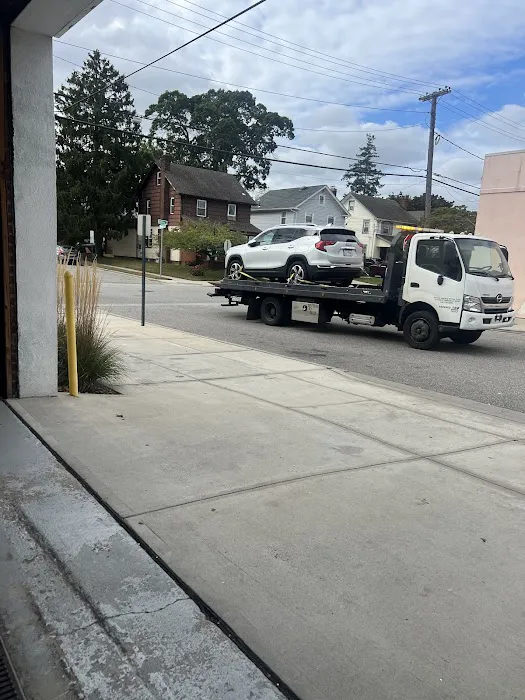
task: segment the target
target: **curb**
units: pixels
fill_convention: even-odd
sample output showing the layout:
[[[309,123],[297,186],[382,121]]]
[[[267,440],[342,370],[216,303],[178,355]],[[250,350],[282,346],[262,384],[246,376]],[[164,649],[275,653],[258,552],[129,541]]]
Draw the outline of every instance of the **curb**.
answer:
[[[160,276],[158,273],[146,272],[146,278],[155,279],[159,281],[172,282],[179,284],[203,285],[214,284],[217,280],[192,280],[180,277],[173,277],[164,275]],[[126,268],[103,264],[101,263],[97,263],[99,268],[112,272],[128,274],[135,276],[141,276],[141,271],[130,268]]]

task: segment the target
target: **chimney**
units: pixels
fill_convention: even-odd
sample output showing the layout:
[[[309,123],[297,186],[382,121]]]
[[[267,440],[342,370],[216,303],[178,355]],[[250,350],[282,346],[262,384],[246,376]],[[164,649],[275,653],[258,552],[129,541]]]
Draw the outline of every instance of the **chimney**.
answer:
[[[170,169],[171,159],[168,155],[162,155],[160,159],[159,160],[159,164],[162,172],[167,171]]]
[[[406,211],[408,210],[408,203],[409,201],[407,196],[403,196],[398,198],[398,202],[401,207]]]
[[[332,186],[328,188],[330,189],[330,190],[335,197],[337,197],[337,188],[334,186]]]

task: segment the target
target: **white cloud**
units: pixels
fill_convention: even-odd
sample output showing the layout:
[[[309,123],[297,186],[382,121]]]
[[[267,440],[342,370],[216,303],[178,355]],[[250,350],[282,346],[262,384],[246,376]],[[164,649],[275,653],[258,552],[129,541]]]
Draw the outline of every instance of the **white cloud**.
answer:
[[[239,20],[245,26],[231,25],[165,59],[159,65],[206,79],[149,68],[130,79],[131,85],[159,94],[165,90],[177,89],[191,94],[222,86],[213,80],[331,102],[404,110],[413,112],[369,110],[319,103],[253,91],[269,108],[291,117],[297,127],[324,131],[297,130],[293,145],[353,157],[364,142],[367,131],[375,132],[380,161],[425,170],[428,133],[423,112],[429,105],[418,101],[418,96],[436,85],[448,84],[483,103],[486,88],[522,75],[525,67],[516,64],[523,55],[525,20],[521,0],[463,0],[438,0],[430,5],[417,0],[319,0],[305,4],[304,0],[269,1]],[[249,4],[244,0],[216,0],[209,11],[182,0],[144,0],[168,12],[143,5],[139,0],[121,0],[141,13],[106,0],[62,38],[66,41],[144,63],[191,38],[220,19],[214,12],[229,16]],[[498,105],[493,117],[483,115],[474,105],[445,98],[440,105],[458,107],[480,119],[471,120],[445,109],[447,128],[439,130],[447,138],[475,154],[525,147],[525,108],[519,104]],[[436,146],[435,169],[440,174],[478,185],[483,162],[442,140]],[[320,181],[341,187],[341,173],[274,164],[268,184],[273,187]],[[385,178],[384,193],[405,189],[413,193],[424,190],[424,179],[400,177],[413,171],[398,168],[400,175]],[[290,160],[347,167],[344,160],[280,149],[275,155]],[[81,64],[87,52],[56,42],[55,54]],[[434,191],[473,207],[475,198],[436,184]],[[133,89],[138,111],[143,111],[155,98],[151,95]],[[55,81],[59,85],[74,67],[57,59]],[[284,46],[259,30],[311,49],[307,52],[294,45]],[[119,69],[128,73],[138,65],[111,58]],[[514,97],[517,103],[524,101],[521,92]],[[410,129],[394,129],[411,124],[417,125]],[[395,170],[382,166],[387,173]]]

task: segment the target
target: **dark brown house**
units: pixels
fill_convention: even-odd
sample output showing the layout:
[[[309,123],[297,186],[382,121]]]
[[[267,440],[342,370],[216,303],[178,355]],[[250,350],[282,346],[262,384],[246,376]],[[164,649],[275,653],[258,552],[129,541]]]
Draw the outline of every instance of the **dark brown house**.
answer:
[[[233,174],[172,163],[167,157],[162,157],[158,162],[152,165],[139,189],[139,214],[151,214],[152,227],[157,226],[158,219],[168,220],[168,227],[175,227],[185,219],[205,219],[209,221],[227,225],[231,230],[251,235],[259,233],[259,229],[250,223],[251,207],[255,202]]]

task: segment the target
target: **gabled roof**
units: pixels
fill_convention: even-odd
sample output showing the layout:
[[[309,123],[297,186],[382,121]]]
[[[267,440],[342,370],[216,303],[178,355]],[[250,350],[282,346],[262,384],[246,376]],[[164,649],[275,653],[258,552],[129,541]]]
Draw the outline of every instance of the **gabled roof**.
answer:
[[[359,194],[350,193],[343,198],[345,202],[351,195],[359,202],[374,216],[380,220],[411,225],[416,225],[417,221],[411,214],[401,207],[397,201],[383,198],[367,196]]]
[[[233,203],[244,203],[252,206],[255,202],[234,175],[227,173],[184,165],[172,162],[165,172],[166,178],[178,193],[208,199],[222,200]]]
[[[329,190],[327,185],[321,185],[290,188],[275,190],[270,190],[261,195],[257,202],[258,206],[253,212],[267,210],[284,210],[293,209],[297,207],[312,196],[326,188]]]

